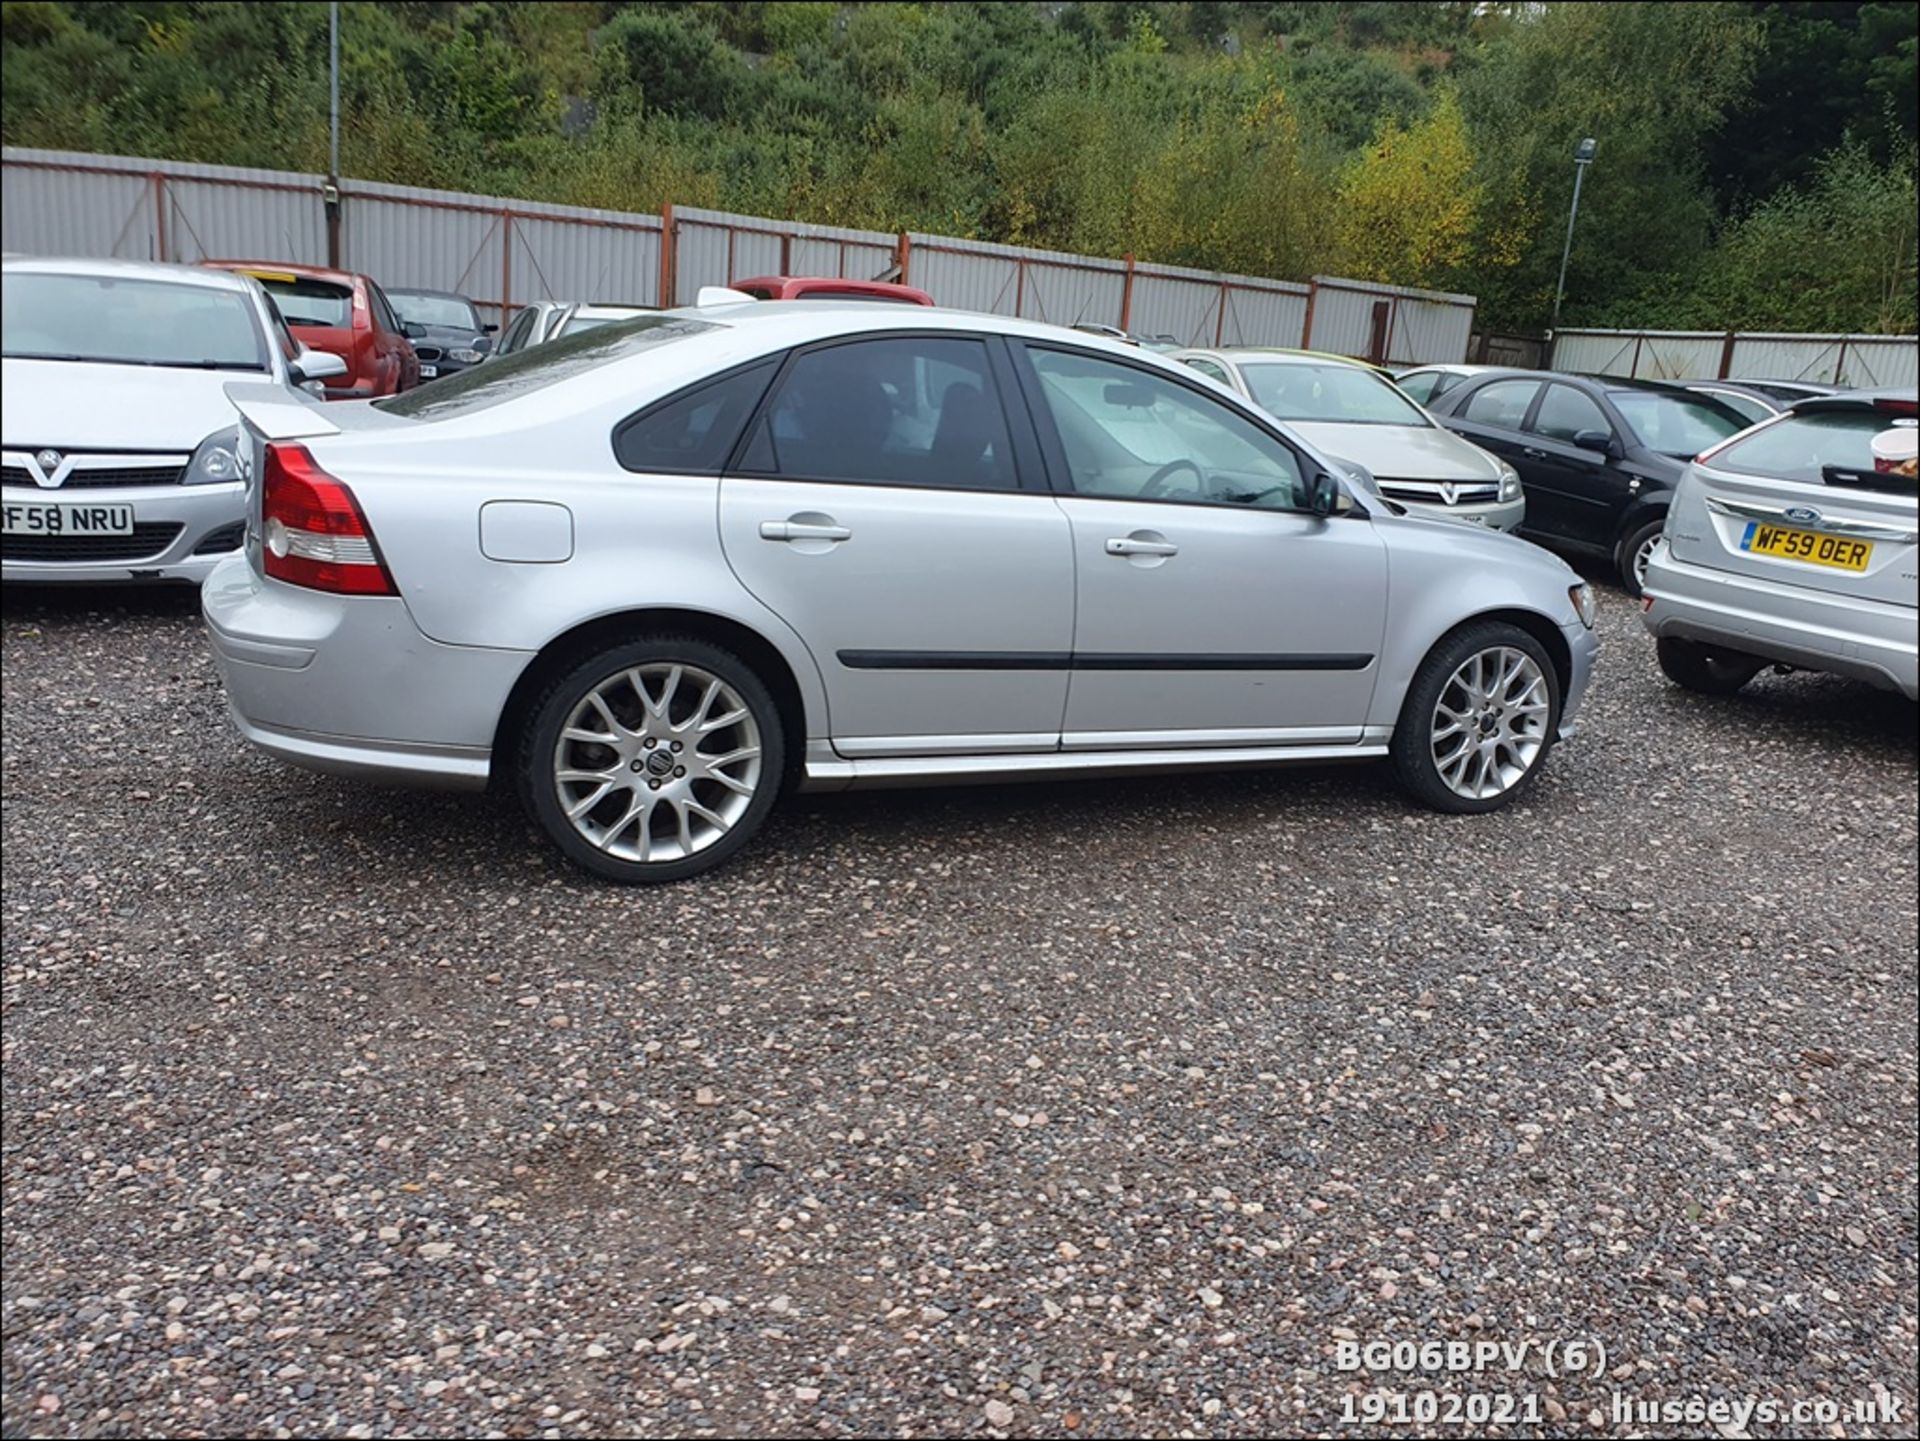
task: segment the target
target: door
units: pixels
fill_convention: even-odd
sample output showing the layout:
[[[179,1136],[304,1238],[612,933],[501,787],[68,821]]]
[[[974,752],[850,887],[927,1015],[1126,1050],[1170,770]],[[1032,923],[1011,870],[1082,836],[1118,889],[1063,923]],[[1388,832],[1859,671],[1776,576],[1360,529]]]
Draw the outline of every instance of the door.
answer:
[[[1619,446],[1616,430],[1598,402],[1577,388],[1559,382],[1548,384],[1527,423],[1520,467],[1527,494],[1526,530],[1545,537],[1603,549],[1612,547],[1621,517],[1630,498],[1630,477],[1614,467],[1608,450]],[[1576,445],[1576,436],[1589,442]]]
[[[1073,665],[1062,745],[1069,749],[1350,743],[1360,739],[1376,676],[1387,603],[1385,547],[1365,516],[1321,519],[1303,509],[1313,464],[1237,407],[1159,371],[1077,351],[1032,345],[1024,350],[1043,446],[1071,528],[1077,581]]]
[[[1042,481],[1030,431],[1015,440],[1003,399],[1013,377],[1000,343],[946,333],[836,341],[799,352],[789,361],[721,489],[720,524],[726,556],[743,585],[799,632],[826,680],[834,745],[847,757],[1057,749],[1072,639],[1073,559],[1068,523]]]

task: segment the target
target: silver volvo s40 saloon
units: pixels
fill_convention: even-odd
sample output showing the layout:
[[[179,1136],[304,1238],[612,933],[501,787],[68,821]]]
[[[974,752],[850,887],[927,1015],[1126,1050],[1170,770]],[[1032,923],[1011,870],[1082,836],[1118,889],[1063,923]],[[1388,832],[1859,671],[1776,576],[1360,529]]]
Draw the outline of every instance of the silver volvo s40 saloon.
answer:
[[[396,398],[317,407],[269,386],[229,386],[245,425],[250,522],[244,550],[214,569],[202,604],[238,728],[258,747],[299,765],[355,776],[455,786],[510,782],[562,852],[615,881],[674,881],[718,864],[751,838],[785,784],[804,788],[1029,779],[1387,757],[1413,796],[1446,812],[1488,812],[1514,797],[1571,729],[1597,655],[1592,592],[1563,562],[1523,541],[1384,509],[1344,485],[1339,467],[1281,424],[1174,361],[1077,332],[1000,317],[854,303],[725,304],[642,316],[560,339]]]

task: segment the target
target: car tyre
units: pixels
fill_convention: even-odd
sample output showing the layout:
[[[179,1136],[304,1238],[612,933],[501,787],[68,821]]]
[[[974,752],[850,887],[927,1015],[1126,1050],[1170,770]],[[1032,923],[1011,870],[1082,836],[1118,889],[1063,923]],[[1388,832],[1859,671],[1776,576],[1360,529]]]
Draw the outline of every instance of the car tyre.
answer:
[[[1646,570],[1654,546],[1664,531],[1665,519],[1664,514],[1639,526],[1623,537],[1616,550],[1615,559],[1623,587],[1636,600],[1643,595]]]
[[[1506,621],[1478,621],[1461,626],[1438,642],[1414,673],[1390,746],[1390,761],[1401,783],[1415,798],[1433,809],[1454,814],[1484,814],[1506,805],[1535,778],[1551,749],[1558,727],[1562,700],[1559,677],[1545,648],[1530,633]]]
[[[722,647],[692,636],[665,634],[638,639],[597,652],[556,675],[534,698],[515,761],[523,804],[568,859],[600,877],[630,885],[683,880],[721,865],[752,838],[775,802],[785,771],[785,741],[778,706],[753,667]]]
[[[1685,689],[1709,696],[1724,697],[1737,693],[1765,667],[1766,662],[1734,651],[1722,651],[1698,642],[1676,637],[1661,637],[1656,640],[1656,652],[1661,669],[1668,678]]]

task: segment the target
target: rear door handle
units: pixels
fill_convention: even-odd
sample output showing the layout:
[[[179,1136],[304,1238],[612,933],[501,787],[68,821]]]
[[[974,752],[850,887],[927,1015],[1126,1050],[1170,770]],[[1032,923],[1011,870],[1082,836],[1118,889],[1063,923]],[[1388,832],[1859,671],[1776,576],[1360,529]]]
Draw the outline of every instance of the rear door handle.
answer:
[[[1547,458],[1547,453],[1542,450],[1531,447],[1522,447],[1522,454],[1528,457],[1538,459],[1543,459]]]
[[[851,530],[838,524],[796,521],[761,522],[759,534],[763,540],[785,542],[808,540],[843,541],[851,538]]]
[[[1133,556],[1138,555],[1168,557],[1177,555],[1178,545],[1164,540],[1151,540],[1128,538],[1110,538],[1105,543],[1106,554],[1118,556]]]

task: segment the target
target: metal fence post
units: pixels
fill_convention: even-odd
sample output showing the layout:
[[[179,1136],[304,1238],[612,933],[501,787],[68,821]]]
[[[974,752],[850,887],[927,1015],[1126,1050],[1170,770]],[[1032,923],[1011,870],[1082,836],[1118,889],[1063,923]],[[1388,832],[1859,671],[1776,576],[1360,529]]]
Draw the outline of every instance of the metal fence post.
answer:
[[[1127,252],[1124,258],[1125,266],[1119,323],[1119,328],[1124,331],[1130,330],[1130,314],[1135,272],[1135,256],[1133,252]]]
[[[1736,332],[1728,329],[1724,336],[1717,378],[1723,379],[1730,378],[1736,343]]]
[[[909,233],[903,230],[898,233],[896,256],[896,262],[898,270],[898,282],[903,285],[909,283],[909,272],[911,245]]]
[[[168,260],[167,232],[165,206],[167,195],[164,177],[160,172],[153,172],[151,177],[154,215],[154,231],[157,260],[164,262]]]
[[[512,227],[513,213],[510,207],[502,210],[501,238],[502,242],[502,279],[500,309],[503,324],[511,312],[511,267]]]
[[[668,202],[662,205],[661,224],[661,240],[657,286],[657,302],[661,309],[672,308],[674,303],[673,294],[675,282],[674,271],[674,247],[676,230],[672,203]]]
[[[1319,286],[1317,277],[1310,277],[1299,346],[1303,350],[1312,349],[1312,329],[1315,305]]]

